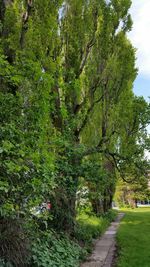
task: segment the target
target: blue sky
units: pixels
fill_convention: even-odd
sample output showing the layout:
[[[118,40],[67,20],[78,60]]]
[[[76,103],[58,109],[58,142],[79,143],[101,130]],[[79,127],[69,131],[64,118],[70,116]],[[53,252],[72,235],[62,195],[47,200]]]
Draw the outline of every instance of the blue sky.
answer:
[[[139,96],[144,96],[144,98],[147,99],[145,100],[149,102],[150,92],[150,78],[148,77],[146,77],[141,74],[139,74],[136,79],[134,83],[134,93]]]
[[[132,0],[132,4],[130,12],[132,16],[133,22],[133,28],[130,34],[129,33],[129,37],[134,46],[137,50],[137,60],[136,64],[139,70],[139,74],[134,84],[134,91],[136,95],[142,95],[149,103],[149,100],[148,96],[150,96],[150,36],[149,32],[150,28],[150,0]]]

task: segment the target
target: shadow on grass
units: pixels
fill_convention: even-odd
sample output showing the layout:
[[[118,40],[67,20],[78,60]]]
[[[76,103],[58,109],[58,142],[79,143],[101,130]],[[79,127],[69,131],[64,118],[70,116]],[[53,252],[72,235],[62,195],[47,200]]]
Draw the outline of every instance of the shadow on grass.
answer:
[[[150,265],[150,248],[149,250],[150,242],[150,208],[136,208],[138,209],[122,210],[125,214],[125,215],[118,230],[117,237],[117,263],[113,266],[118,267],[149,267]]]

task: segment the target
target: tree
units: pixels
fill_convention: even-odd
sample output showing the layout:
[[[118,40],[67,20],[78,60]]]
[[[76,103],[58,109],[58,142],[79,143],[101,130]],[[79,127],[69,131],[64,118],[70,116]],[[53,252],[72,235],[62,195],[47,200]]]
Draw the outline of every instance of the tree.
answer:
[[[0,0],[0,9],[1,28],[0,37],[1,41],[0,50],[0,73],[1,92],[0,96],[1,106],[0,112],[2,125],[1,144],[1,173],[2,217],[17,218],[22,216],[22,210],[28,218],[30,209],[46,198],[51,198],[53,209],[53,221],[48,224],[72,233],[74,229],[74,221],[76,214],[76,194],[78,190],[80,177],[84,178],[85,184],[89,187],[91,203],[95,212],[105,212],[110,208],[116,184],[116,178],[119,174],[124,180],[128,176],[128,172],[132,169],[132,177],[144,174],[143,159],[144,149],[148,147],[148,138],[145,130],[149,120],[149,105],[141,98],[135,97],[132,90],[137,71],[135,67],[135,50],[127,37],[127,32],[131,30],[132,22],[129,14],[130,0],[116,0],[108,1],[102,0],[50,1],[46,0],[8,1]]]

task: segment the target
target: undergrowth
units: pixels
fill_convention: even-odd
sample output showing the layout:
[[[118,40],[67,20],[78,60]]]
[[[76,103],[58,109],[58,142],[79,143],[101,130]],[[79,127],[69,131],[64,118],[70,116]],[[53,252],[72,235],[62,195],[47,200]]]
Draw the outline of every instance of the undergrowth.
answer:
[[[116,211],[110,211],[103,216],[97,217],[92,214],[87,214],[84,212],[77,216],[77,221],[74,235],[72,239],[64,233],[59,233],[59,234],[54,231],[47,231],[39,233],[39,236],[34,240],[32,248],[32,257],[30,266],[35,267],[79,267],[81,261],[85,259],[88,253],[91,252],[93,240],[99,237],[105,230],[108,226],[111,221],[116,217]]]
[[[82,253],[81,248],[78,244],[68,238],[66,235],[62,234],[57,235],[54,231],[48,231],[43,234],[42,232],[39,236],[33,243],[32,250],[32,254],[31,265],[29,266],[36,267],[67,267],[78,267],[79,265],[81,253]]]
[[[91,214],[82,212],[77,218],[77,224],[75,234],[75,236],[78,241],[87,251],[87,252],[91,252],[92,246],[94,239],[95,239],[102,235],[102,234],[106,229],[108,227],[109,223],[115,219],[117,212],[113,210],[108,211],[105,215],[97,217],[91,213]]]
[[[116,211],[110,211],[103,216],[96,217],[94,214],[82,212],[77,216],[75,230],[73,236],[68,236],[67,233],[59,233],[53,230],[33,230],[30,239],[30,255],[27,266],[30,267],[79,267],[81,261],[85,260],[87,254],[91,252],[94,239],[98,238],[105,230],[108,226],[110,222],[114,219],[116,215]],[[7,262],[0,258],[0,267],[17,267],[11,262]]]

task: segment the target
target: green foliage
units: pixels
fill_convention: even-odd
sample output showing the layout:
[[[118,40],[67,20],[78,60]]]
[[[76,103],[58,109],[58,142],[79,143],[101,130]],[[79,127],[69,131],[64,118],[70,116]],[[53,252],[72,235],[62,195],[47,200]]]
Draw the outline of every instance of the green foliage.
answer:
[[[1,167],[1,188],[0,186],[1,194],[1,207],[0,211],[2,216],[6,216],[11,213],[16,217],[19,212],[23,212],[23,208],[27,208],[27,205],[32,206],[36,203],[41,201],[42,195],[46,196],[46,191],[49,192],[49,187],[54,185],[53,178],[50,181],[49,177],[52,176],[53,165],[51,160],[47,158],[47,154],[43,146],[43,152],[41,149],[41,154],[39,154],[39,147],[34,146],[33,151],[29,145],[29,141],[31,145],[31,141],[27,137],[27,133],[24,127],[24,118],[21,114],[22,100],[19,95],[15,97],[12,93],[2,94],[1,92],[0,96],[1,130],[0,141],[1,145],[0,149]],[[33,138],[32,142],[36,140],[35,135],[29,138]],[[28,198],[28,203],[25,203],[26,198]]]
[[[91,242],[93,238],[96,238],[101,235],[108,225],[108,221],[102,218],[103,217],[99,218],[93,215],[90,216],[85,214],[82,214],[78,216],[77,221],[78,225],[77,226],[76,235],[77,239],[78,239],[84,242]]]
[[[81,250],[80,246],[73,241],[69,240],[67,236],[61,235],[63,236],[57,236],[55,232],[49,232],[42,233],[36,240],[33,244],[32,249],[32,253],[31,266],[44,267],[48,267],[46,266],[53,267],[63,267],[67,266],[70,267],[79,266],[79,261],[81,254]]]
[[[92,247],[92,244],[93,240],[97,238],[102,235],[102,234],[106,229],[108,226],[110,222],[114,220],[116,216],[116,212],[115,212],[111,210],[109,212],[103,216],[98,217],[91,213],[91,212],[88,214],[84,212],[83,212],[77,216],[77,223],[75,232],[75,236],[80,243],[84,245],[88,252],[90,252]]]
[[[112,210],[110,210],[104,214],[103,213],[103,217],[107,219],[107,220],[111,222],[112,221],[114,221],[118,213],[118,211],[114,210],[110,209]]]
[[[144,149],[149,147],[148,137],[145,129],[149,121],[149,105],[141,98],[135,97],[132,91],[133,83],[137,73],[135,66],[135,50],[129,41],[126,34],[131,28],[132,23],[129,13],[131,0],[117,1],[92,0],[86,1],[55,1],[43,0],[29,1],[11,0],[9,1],[0,1],[0,119],[1,126],[0,133],[0,191],[1,197],[0,214],[2,219],[6,219],[10,222],[15,219],[26,218],[26,223],[38,224],[39,228],[53,228],[66,231],[73,236],[75,225],[77,192],[81,191],[86,187],[88,192],[85,197],[94,213],[99,215],[108,211],[110,207],[115,189],[117,176],[138,177],[145,174],[143,170],[147,166],[144,160]],[[52,204],[50,216],[40,216],[36,219],[30,212],[45,200],[50,200]],[[50,246],[40,235],[42,249],[35,252],[38,257],[37,264],[45,264],[44,257],[51,263],[53,255],[48,253]],[[91,222],[83,227],[83,239],[90,239],[101,232],[98,219],[93,218],[94,228]],[[54,239],[53,247],[62,249],[65,245],[69,252],[74,245],[65,239],[60,238],[57,245]],[[70,251],[70,266],[74,264],[73,255]],[[54,261],[60,261],[60,255]]]
[[[119,179],[117,184],[116,191],[114,196],[114,200],[120,208],[121,207],[128,207],[135,208],[136,206],[136,202],[140,200],[148,200],[150,196],[150,191],[148,187],[148,176],[147,179],[143,176],[141,176],[140,178],[139,176],[138,182],[135,180],[132,181],[132,183],[126,182]]]

